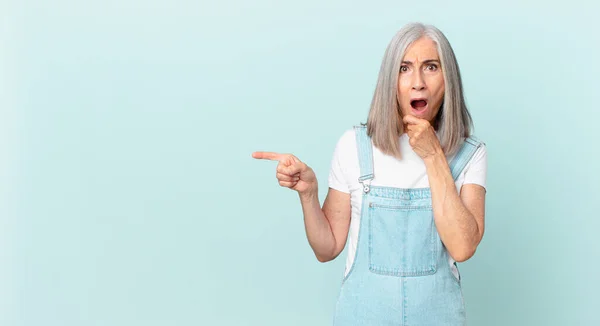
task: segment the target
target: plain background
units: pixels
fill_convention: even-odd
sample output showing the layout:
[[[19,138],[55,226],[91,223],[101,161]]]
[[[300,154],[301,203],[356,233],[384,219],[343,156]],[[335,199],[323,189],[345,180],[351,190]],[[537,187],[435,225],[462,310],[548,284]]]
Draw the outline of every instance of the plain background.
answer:
[[[489,159],[486,235],[475,257],[460,265],[470,325],[599,325],[600,253],[598,201],[600,177],[598,135],[600,54],[598,4],[577,0],[552,4],[545,1],[506,1],[483,4],[479,1],[240,1],[122,0],[67,1],[2,0],[1,5],[0,116],[0,324],[9,326],[154,325],[330,325],[347,252],[331,263],[317,263],[307,243],[297,194],[277,186],[274,162],[252,160],[251,153],[257,150],[293,152],[316,171],[323,200],[331,155],[339,136],[353,125],[365,121],[383,52],[395,32],[404,24],[415,20],[434,24],[446,34],[454,48],[461,68],[467,101],[475,121],[475,134],[487,143]]]

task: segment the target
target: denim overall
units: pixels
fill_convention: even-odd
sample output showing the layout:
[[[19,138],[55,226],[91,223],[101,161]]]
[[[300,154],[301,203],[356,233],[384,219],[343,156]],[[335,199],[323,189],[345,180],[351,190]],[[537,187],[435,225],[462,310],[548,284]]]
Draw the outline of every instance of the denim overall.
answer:
[[[455,277],[450,266],[448,252],[441,241],[434,222],[430,188],[405,189],[388,187],[370,186],[370,181],[374,178],[372,148],[372,143],[366,132],[366,126],[355,126],[360,168],[360,181],[363,186],[361,216],[356,255],[351,268],[343,280],[335,310],[334,326],[363,325],[383,326],[388,325],[409,326],[466,325],[465,308],[459,276]],[[475,138],[469,136],[450,163],[450,168],[455,181],[480,145]]]

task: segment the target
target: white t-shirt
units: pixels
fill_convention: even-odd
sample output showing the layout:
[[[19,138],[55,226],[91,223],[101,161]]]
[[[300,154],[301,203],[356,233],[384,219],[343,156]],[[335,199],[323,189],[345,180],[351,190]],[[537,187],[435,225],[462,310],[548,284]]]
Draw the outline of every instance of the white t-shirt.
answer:
[[[341,136],[336,145],[331,163],[330,173],[328,179],[329,187],[345,193],[351,193],[351,220],[347,243],[348,251],[344,276],[347,274],[354,261],[357,245],[361,214],[362,187],[358,180],[360,176],[360,171],[356,138],[354,129],[349,129]],[[428,188],[429,184],[424,162],[412,148],[409,143],[409,138],[406,133],[400,136],[400,147],[402,160],[383,153],[373,145],[373,165],[374,179],[370,181],[371,186],[382,186],[400,188]],[[486,187],[487,154],[485,145],[481,145],[456,180],[456,186],[459,193],[463,184],[476,184]],[[452,160],[453,156],[447,156],[448,163]],[[448,262],[452,265],[454,261],[452,259]]]

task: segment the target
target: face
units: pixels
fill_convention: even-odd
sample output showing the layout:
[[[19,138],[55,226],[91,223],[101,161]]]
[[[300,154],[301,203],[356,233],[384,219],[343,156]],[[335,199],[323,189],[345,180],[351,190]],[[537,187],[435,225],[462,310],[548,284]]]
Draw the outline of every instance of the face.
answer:
[[[414,42],[407,50],[400,67],[398,86],[398,100],[400,107],[402,116],[409,115],[428,120],[432,125],[439,110],[444,97],[445,85],[439,57],[436,44],[429,38],[424,37]]]

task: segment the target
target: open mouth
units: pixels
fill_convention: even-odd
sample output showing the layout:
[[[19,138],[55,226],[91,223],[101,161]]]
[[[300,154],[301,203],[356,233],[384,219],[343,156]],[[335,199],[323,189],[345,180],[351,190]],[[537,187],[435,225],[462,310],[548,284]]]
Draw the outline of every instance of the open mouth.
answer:
[[[427,100],[425,99],[415,99],[411,100],[410,104],[413,109],[414,110],[419,112],[425,110],[427,106]]]

